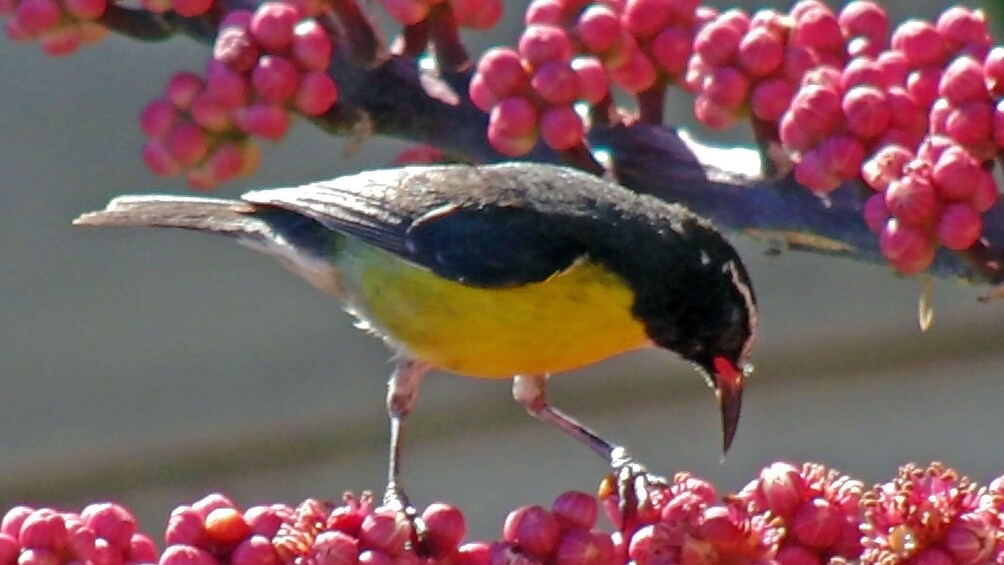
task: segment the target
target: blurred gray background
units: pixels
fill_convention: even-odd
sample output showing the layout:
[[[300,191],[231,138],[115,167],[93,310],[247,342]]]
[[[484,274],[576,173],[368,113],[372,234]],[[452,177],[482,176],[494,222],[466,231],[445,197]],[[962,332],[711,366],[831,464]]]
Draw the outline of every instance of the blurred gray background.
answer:
[[[157,178],[142,166],[137,113],[177,69],[202,70],[209,50],[187,39],[148,45],[113,37],[70,58],[48,59],[35,46],[0,43],[0,508],[21,502],[74,507],[112,497],[135,509],[147,530],[159,537],[170,508],[217,489],[243,504],[338,497],[343,490],[382,489],[385,459],[384,383],[389,367],[382,345],[355,330],[337,305],[266,259],[224,241],[168,231],[81,230],[70,227],[72,217],[126,191],[184,191],[182,180]],[[631,449],[642,460],[662,474],[689,469],[730,490],[739,488],[767,463],[780,459],[820,461],[870,482],[888,479],[903,462],[942,460],[980,481],[1004,473],[1000,403],[1004,393],[1004,351],[999,342],[1004,303],[977,304],[980,289],[939,280],[935,286],[935,323],[927,334],[917,330],[918,280],[894,277],[888,269],[794,253],[768,258],[763,244],[734,237],[751,270],[760,300],[762,324],[740,430],[731,454],[721,463],[719,421],[713,397],[690,367],[663,353],[637,353],[553,381],[552,400]],[[427,380],[409,428],[405,456],[406,487],[418,505],[445,499],[465,508],[475,536],[495,536],[505,513],[518,504],[549,501],[565,488],[593,490],[606,466],[580,446],[524,415],[510,399],[509,385],[436,374]],[[344,143],[300,122],[284,144],[266,147],[262,169],[253,179],[223,187],[217,194],[234,196],[246,188],[295,184],[387,164],[404,143],[373,138],[353,157],[343,155]],[[513,43],[524,2],[509,2],[506,23],[493,36],[471,37],[474,50],[496,41]],[[912,3],[912,13],[930,17],[947,3]],[[675,94],[670,115],[689,117],[688,97]],[[719,140],[749,139],[742,127]]]

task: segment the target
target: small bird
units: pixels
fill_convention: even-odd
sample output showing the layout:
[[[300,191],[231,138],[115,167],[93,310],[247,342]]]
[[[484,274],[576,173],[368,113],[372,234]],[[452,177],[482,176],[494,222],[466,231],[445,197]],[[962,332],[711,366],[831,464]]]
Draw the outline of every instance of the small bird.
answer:
[[[736,432],[749,353],[755,338],[757,315],[754,293],[740,256],[709,222],[686,209],[571,168],[532,163],[511,163],[485,166],[423,166],[370,171],[296,187],[251,191],[234,200],[187,196],[143,195],[115,197],[104,210],[83,214],[73,223],[86,226],[149,226],[178,228],[222,235],[270,256],[317,288],[340,299],[365,328],[388,344],[396,362],[388,384],[387,408],[390,420],[390,451],[386,503],[409,508],[400,480],[402,433],[424,375],[433,368],[472,377],[513,379],[513,397],[533,416],[555,425],[607,459],[625,496],[638,490],[636,482],[648,475],[620,446],[610,443],[547,402],[545,387],[549,375],[571,371],[635,349],[657,347],[673,351],[694,364],[718,397],[723,427],[723,448],[727,451]]]

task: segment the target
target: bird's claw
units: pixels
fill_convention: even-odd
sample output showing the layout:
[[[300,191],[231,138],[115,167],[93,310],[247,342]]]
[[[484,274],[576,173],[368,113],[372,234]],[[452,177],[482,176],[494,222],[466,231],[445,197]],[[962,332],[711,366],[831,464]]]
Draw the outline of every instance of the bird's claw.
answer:
[[[622,448],[618,448],[613,451],[610,462],[612,471],[610,478],[616,489],[617,503],[623,531],[632,531],[654,507],[652,503],[652,495],[657,491],[668,487],[668,483],[665,478],[651,473],[642,465],[638,463]]]
[[[426,549],[424,541],[426,537],[427,528],[415,508],[410,502],[405,492],[397,483],[392,482],[388,484],[383,497],[383,506],[392,510],[403,514],[412,526],[412,538],[411,543],[419,555],[424,555],[428,553]]]

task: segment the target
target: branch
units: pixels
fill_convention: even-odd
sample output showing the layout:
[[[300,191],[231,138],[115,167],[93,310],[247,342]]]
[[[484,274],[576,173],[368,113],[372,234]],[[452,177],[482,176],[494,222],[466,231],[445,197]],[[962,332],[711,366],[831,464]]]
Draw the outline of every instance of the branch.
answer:
[[[683,138],[673,129],[640,123],[630,124],[597,122],[589,134],[591,148],[608,150],[617,180],[628,188],[682,204],[713,221],[721,229],[782,245],[788,249],[833,255],[876,264],[887,264],[879,251],[878,236],[868,230],[862,218],[863,188],[850,182],[822,200],[797,184],[789,174],[779,178],[766,178],[756,172],[762,169],[759,153],[752,149],[718,150]],[[364,120],[372,133],[429,144],[477,163],[512,159],[497,152],[486,140],[487,115],[472,104],[466,93],[472,70],[440,73],[421,69],[414,57],[388,54],[372,46],[376,33],[366,33],[368,52],[384,55],[382,63],[360,64],[357,49],[337,49],[329,72],[339,86],[339,103],[326,114],[311,119],[316,125],[334,134],[358,133],[358,124]],[[1004,210],[998,207],[984,215],[984,244],[963,254],[940,249],[928,272],[942,278],[994,284],[1004,283],[1004,269],[998,247],[1004,243]],[[102,21],[115,31],[137,39],[157,41],[179,32],[211,45],[216,31],[209,18],[183,18],[112,7]],[[557,152],[539,143],[523,160],[580,165],[581,156]],[[251,2],[232,0],[230,8],[253,9]],[[727,169],[729,162],[751,163],[740,171]]]

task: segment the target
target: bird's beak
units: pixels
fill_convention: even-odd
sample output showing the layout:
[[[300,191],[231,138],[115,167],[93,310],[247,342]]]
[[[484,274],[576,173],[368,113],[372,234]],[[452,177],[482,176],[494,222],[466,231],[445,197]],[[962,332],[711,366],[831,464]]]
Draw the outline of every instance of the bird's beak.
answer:
[[[724,357],[715,357],[714,362],[714,387],[719,402],[722,419],[723,447],[723,454],[728,451],[734,439],[741,411],[742,397],[745,375],[743,370]]]

